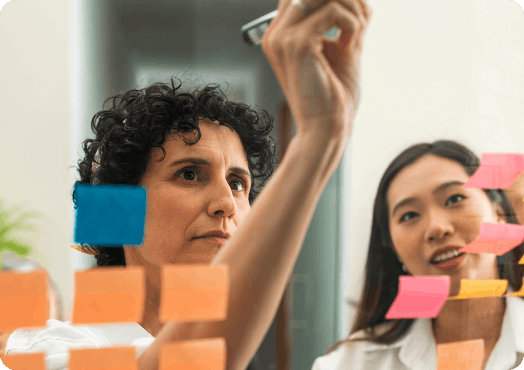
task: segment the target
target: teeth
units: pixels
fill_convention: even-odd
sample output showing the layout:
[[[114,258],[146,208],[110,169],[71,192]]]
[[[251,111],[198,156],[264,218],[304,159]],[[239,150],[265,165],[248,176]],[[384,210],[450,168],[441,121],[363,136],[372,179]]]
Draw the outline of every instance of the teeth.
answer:
[[[446,252],[444,253],[439,255],[432,260],[432,262],[437,263],[439,263],[446,260],[454,258],[462,254],[462,253],[457,250],[455,250],[453,251]]]

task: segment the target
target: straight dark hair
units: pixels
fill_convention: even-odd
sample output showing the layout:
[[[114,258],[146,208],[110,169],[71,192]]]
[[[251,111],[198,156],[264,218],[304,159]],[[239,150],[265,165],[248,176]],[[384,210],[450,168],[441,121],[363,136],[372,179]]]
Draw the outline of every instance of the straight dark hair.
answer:
[[[390,344],[400,339],[407,334],[415,319],[406,319],[386,320],[385,316],[398,293],[398,287],[399,277],[406,274],[402,271],[402,266],[393,248],[389,227],[387,192],[392,181],[401,170],[426,155],[431,155],[449,159],[461,164],[470,177],[478,169],[480,162],[477,156],[464,146],[456,142],[447,140],[440,140],[433,143],[425,143],[414,145],[405,150],[395,158],[386,170],[379,184],[374,204],[371,232],[367,260],[365,270],[365,281],[354,323],[349,336],[359,331],[364,331],[364,336],[357,339],[351,339],[347,338],[337,342],[328,349],[327,353],[331,352],[344,343],[360,340],[383,344]],[[524,246],[522,244],[503,255],[497,257],[500,278],[508,280],[509,286],[517,291],[521,288],[524,269],[518,262],[524,254]],[[497,189],[483,189],[492,203],[498,204],[502,209],[505,215],[507,223],[519,224],[516,215],[503,190]],[[377,330],[377,326],[387,322],[392,324],[384,330]]]

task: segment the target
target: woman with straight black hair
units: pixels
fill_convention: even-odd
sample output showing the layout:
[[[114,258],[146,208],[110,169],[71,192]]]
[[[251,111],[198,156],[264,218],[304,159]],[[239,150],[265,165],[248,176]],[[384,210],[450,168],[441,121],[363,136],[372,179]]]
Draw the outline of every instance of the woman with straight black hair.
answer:
[[[479,159],[469,149],[453,141],[442,140],[411,146],[395,158],[386,170],[379,184],[374,206],[370,240],[365,271],[365,281],[354,323],[348,338],[333,344],[325,356],[318,358],[313,365],[313,370],[361,370],[365,369],[384,370],[436,369],[436,344],[483,339],[484,345],[483,370],[510,370],[522,362],[524,351],[524,319],[520,318],[524,312],[524,301],[517,297],[495,297],[447,301],[435,319],[403,319],[387,320],[385,316],[398,293],[400,275],[450,275],[450,296],[458,295],[461,279],[492,280],[505,278],[508,282],[508,291],[518,291],[522,284],[524,267],[518,263],[524,252],[522,244],[503,255],[462,253],[457,250],[478,238],[481,223],[519,223],[503,190],[467,188],[461,187],[479,167]]]

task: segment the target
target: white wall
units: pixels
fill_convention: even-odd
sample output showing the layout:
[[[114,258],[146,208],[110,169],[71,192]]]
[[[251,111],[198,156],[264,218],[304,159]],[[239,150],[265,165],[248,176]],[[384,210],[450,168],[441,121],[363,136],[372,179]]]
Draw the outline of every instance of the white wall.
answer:
[[[352,142],[350,186],[349,231],[348,256],[346,262],[348,272],[344,282],[346,297],[356,301],[360,294],[371,226],[372,206],[379,180],[391,160],[404,149],[415,143],[446,138],[461,142],[479,154],[483,152],[524,152],[524,125],[524,13],[517,3],[507,0],[447,0],[435,1],[403,0],[369,0],[374,12],[365,42],[362,79],[363,99],[354,127]],[[344,315],[340,319],[346,335],[353,318]]]
[[[69,158],[69,97],[68,72],[68,0],[15,0],[5,4],[0,13],[0,159],[0,198],[10,206],[21,204],[28,210],[34,210],[43,214],[36,232],[24,232],[18,235],[34,245],[36,251],[33,257],[50,270],[52,278],[58,283],[65,302],[70,302],[70,266],[71,252],[69,235],[70,225],[69,213],[70,191],[68,174]]]

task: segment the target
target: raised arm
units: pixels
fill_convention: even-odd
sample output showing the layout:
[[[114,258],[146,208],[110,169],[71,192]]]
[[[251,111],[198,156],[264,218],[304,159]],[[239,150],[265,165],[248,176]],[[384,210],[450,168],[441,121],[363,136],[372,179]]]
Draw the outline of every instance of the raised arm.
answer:
[[[176,340],[223,337],[227,340],[227,370],[244,370],[257,350],[273,319],[299,253],[319,199],[327,183],[339,164],[349,139],[352,125],[359,99],[359,71],[363,37],[370,15],[370,10],[364,0],[330,0],[315,7],[315,0],[309,0],[308,6],[316,9],[307,14],[289,0],[281,0],[278,7],[279,15],[272,22],[263,40],[263,49],[281,85],[297,126],[297,134],[291,142],[281,163],[256,200],[249,215],[213,261],[213,265],[226,264],[230,269],[230,291],[227,320],[220,322],[208,322],[189,324],[168,323],[162,328],[155,341],[140,358],[140,370],[158,370],[158,355],[162,344]],[[325,39],[323,34],[335,26],[342,30],[335,41]]]

